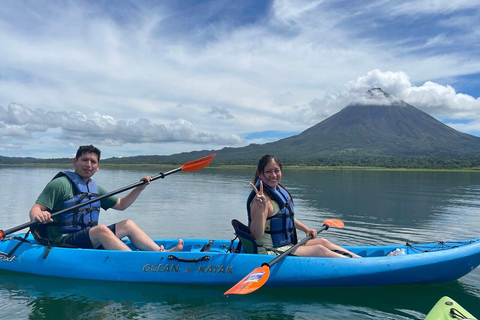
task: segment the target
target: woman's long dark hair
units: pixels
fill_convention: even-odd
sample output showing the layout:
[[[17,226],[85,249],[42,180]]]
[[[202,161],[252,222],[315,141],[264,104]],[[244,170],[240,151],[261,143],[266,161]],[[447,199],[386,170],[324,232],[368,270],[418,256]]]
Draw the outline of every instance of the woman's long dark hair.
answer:
[[[283,174],[283,166],[279,159],[272,155],[266,154],[268,155],[265,155],[259,160],[256,171],[254,176],[253,183],[255,185],[259,178],[260,180],[260,174],[262,174],[263,173],[265,168],[269,163],[273,162],[277,163],[280,168],[280,169]],[[293,204],[293,198],[290,193],[285,187],[283,184],[280,183],[278,184],[288,192]],[[273,199],[272,196],[268,190],[268,189],[264,188],[264,193],[267,194],[270,199]]]

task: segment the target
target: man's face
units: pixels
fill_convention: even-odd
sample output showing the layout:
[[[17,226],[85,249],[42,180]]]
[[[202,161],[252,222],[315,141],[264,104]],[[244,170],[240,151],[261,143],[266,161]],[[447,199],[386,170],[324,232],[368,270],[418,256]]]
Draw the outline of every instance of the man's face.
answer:
[[[94,153],[83,153],[78,159],[76,158],[72,161],[75,168],[75,172],[78,174],[86,181],[94,175],[99,169],[99,163],[97,155]]]

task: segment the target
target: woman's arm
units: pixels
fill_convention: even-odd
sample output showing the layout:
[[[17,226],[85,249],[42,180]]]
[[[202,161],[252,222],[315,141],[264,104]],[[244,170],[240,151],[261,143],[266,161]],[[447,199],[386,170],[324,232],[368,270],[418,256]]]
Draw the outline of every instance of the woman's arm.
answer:
[[[273,207],[270,200],[267,197],[263,203],[254,199],[250,205],[251,211],[251,216],[250,231],[253,237],[257,240],[263,236],[265,229],[266,222],[268,215],[269,217],[269,212],[273,212]]]
[[[311,229],[304,224],[299,221],[296,218],[295,220],[295,224],[296,228],[300,230],[305,232],[307,236],[311,236],[312,238],[316,238],[317,234],[317,232],[315,229]]]

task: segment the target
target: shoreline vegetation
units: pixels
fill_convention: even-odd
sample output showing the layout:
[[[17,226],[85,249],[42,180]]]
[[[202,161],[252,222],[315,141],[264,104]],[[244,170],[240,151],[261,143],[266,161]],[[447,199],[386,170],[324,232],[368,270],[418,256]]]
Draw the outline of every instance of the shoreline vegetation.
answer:
[[[324,157],[308,155],[298,153],[293,156],[278,151],[278,157],[282,159],[283,165],[286,169],[301,170],[312,170],[387,171],[430,171],[461,172],[480,172],[480,156],[471,155],[467,156],[446,156],[440,157],[421,155],[414,156],[396,155],[382,156],[378,155],[348,156],[339,157],[334,155]],[[125,157],[103,158],[100,163],[102,168],[109,169],[129,169],[148,168],[153,171],[165,171],[178,168],[189,162],[208,156],[215,153],[215,157],[208,167],[213,170],[230,169],[249,169],[254,170],[258,160],[256,154],[233,153],[228,150],[215,151],[211,150],[206,150],[167,156],[144,155]],[[0,167],[39,167],[72,168],[72,158],[58,158],[42,159],[27,157],[6,157],[0,156]]]
[[[355,171],[383,171],[414,172],[418,171],[425,172],[480,172],[480,167],[464,168],[391,168],[387,167],[361,166],[323,166],[301,165],[284,165],[284,169],[299,170],[305,170],[332,171],[336,170]],[[120,164],[116,163],[101,163],[102,169],[133,169],[146,168],[167,170],[176,168],[180,165],[150,163],[124,163]],[[11,167],[27,167],[62,168],[69,168],[73,165],[63,162],[35,163],[0,163],[0,168]],[[244,164],[236,165],[218,165],[212,164],[208,167],[203,169],[218,170],[230,170],[255,169],[256,165],[248,165]]]

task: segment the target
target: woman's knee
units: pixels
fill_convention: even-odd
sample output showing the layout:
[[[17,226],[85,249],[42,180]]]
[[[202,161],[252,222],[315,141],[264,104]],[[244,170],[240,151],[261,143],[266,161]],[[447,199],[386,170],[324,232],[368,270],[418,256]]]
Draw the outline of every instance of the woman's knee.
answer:
[[[319,244],[315,244],[315,245],[301,247],[297,250],[296,254],[303,256],[328,256],[330,252],[330,250],[324,246]]]
[[[317,239],[317,244],[322,246],[325,247],[329,247],[330,244],[331,246],[331,242],[324,238],[317,238],[316,241]]]
[[[322,256],[327,255],[331,252],[329,248],[324,245],[320,244],[316,246],[317,251],[322,255]]]

